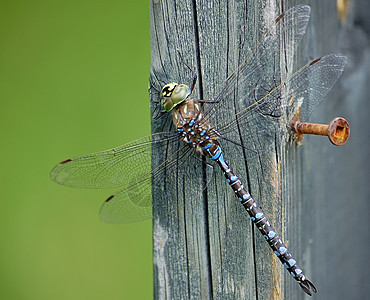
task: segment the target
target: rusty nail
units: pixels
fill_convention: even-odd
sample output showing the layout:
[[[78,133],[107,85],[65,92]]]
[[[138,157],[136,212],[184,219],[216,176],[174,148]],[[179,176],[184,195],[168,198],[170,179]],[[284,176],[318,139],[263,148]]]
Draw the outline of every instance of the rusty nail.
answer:
[[[297,135],[310,134],[328,136],[331,143],[337,146],[343,145],[347,141],[350,134],[350,127],[347,121],[343,118],[337,117],[330,122],[329,125],[323,124],[309,123],[296,121],[291,123],[291,128]],[[298,138],[300,141],[303,137],[302,136]]]

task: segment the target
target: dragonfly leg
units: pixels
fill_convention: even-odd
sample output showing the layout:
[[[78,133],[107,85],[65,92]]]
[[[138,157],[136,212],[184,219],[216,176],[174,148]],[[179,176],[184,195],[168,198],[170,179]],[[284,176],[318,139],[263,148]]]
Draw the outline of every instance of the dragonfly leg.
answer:
[[[177,50],[179,56],[182,63],[192,72],[194,76],[193,78],[193,82],[191,87],[191,91],[189,95],[190,96],[193,91],[195,87],[195,85],[197,81],[197,75],[193,69],[186,63],[181,54],[179,50]]]

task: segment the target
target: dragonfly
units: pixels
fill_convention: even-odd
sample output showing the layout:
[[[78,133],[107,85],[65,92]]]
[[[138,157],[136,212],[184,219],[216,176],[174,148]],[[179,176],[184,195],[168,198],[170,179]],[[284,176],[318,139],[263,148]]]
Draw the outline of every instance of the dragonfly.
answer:
[[[241,142],[234,142],[232,138],[248,130],[252,122],[258,122],[259,118],[269,118],[279,125],[271,132],[275,134],[286,131],[287,126],[281,126],[281,120],[293,110],[300,110],[302,119],[306,118],[331,89],[343,71],[346,59],[343,55],[332,54],[315,59],[284,78],[275,72],[272,76],[273,81],[263,80],[253,80],[256,74],[264,74],[269,71],[265,58],[277,54],[282,44],[288,56],[293,54],[305,32],[310,15],[310,7],[306,5],[298,5],[284,12],[275,19],[239,66],[216,90],[210,100],[201,100],[191,97],[197,81],[196,73],[190,86],[173,82],[164,85],[160,93],[160,104],[162,111],[172,114],[173,131],[158,132],[118,147],[100,152],[78,156],[60,162],[51,170],[51,179],[61,185],[82,188],[109,188],[122,187],[119,191],[107,198],[100,211],[100,216],[103,221],[110,223],[127,223],[152,218],[152,183],[164,178],[180,165],[188,163],[193,156],[203,157],[215,165],[219,166],[239,201],[278,258],[306,294],[311,295],[317,292],[315,285],[308,279],[266,216],[226,160],[222,143],[232,143],[246,150],[259,153],[260,149],[243,141],[248,141],[248,135],[244,136]],[[157,163],[152,160],[152,153],[165,153],[165,158]],[[238,103],[238,111],[229,108],[232,103]],[[219,119],[221,110],[223,118]],[[264,132],[269,132],[265,127]]]

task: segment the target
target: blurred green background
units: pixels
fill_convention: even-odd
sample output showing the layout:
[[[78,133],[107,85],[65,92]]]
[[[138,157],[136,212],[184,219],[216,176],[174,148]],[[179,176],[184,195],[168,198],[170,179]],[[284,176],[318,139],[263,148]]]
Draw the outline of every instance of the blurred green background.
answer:
[[[58,186],[49,179],[49,172],[56,163],[72,156],[111,148],[150,133],[150,118],[148,88],[150,62],[149,1],[108,1],[88,0],[60,1],[35,0],[29,1],[16,0],[12,1],[0,1],[0,56],[1,188],[0,299],[152,299],[152,250],[151,221],[122,225],[109,225],[100,221],[98,215],[101,204],[114,191],[106,190],[81,190]]]

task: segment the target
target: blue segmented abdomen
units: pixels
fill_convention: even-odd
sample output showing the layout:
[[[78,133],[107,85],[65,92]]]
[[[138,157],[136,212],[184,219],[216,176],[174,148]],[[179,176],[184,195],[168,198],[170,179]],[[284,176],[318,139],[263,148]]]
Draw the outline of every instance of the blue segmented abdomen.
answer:
[[[225,161],[224,159],[222,150],[217,141],[206,141],[201,144],[203,153],[218,163],[223,171],[227,181],[234,191],[239,200],[250,216],[252,220],[271,247],[274,252],[292,276],[300,283],[304,283],[306,279],[300,267],[296,263],[296,261],[289,252],[287,248],[273,227],[263,213],[261,209],[248,192],[238,177],[233,172]]]

